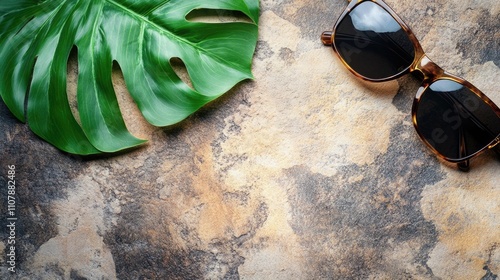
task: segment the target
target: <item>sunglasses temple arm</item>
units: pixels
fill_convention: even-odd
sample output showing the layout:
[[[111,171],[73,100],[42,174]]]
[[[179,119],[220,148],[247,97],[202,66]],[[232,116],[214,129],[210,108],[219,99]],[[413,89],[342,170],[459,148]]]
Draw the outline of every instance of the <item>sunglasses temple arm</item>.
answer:
[[[463,128],[461,128],[459,132],[460,144],[460,156],[464,156],[467,154],[467,150],[464,131],[463,132]],[[469,171],[470,167],[470,162],[467,158],[467,160],[460,162],[457,163],[457,165],[460,170],[465,172]]]

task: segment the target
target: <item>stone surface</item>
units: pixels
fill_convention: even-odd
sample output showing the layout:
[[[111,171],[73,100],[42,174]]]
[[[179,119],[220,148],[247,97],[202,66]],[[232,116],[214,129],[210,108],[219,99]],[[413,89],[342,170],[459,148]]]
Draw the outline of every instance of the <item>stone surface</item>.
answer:
[[[115,88],[128,126],[136,136],[150,140],[143,148],[109,158],[87,159],[63,154],[35,136],[0,103],[0,149],[2,225],[0,249],[8,249],[6,173],[8,165],[16,165],[17,199],[16,250],[16,273],[7,272],[6,253],[0,255],[0,278],[5,279],[497,279],[500,272],[500,162],[494,153],[486,153],[472,161],[472,171],[464,173],[436,158],[420,142],[411,123],[411,103],[419,85],[418,79],[409,76],[383,84],[361,83],[343,67],[330,48],[321,45],[318,34],[331,27],[347,4],[341,0],[262,0],[260,38],[253,66],[255,80],[243,82],[226,95],[179,124],[169,128],[155,128],[145,122],[128,96],[118,69],[114,77]],[[444,68],[471,81],[499,105],[500,99],[497,80],[500,76],[500,2],[478,0],[427,0],[418,2],[386,0],[410,24],[429,56]],[[73,63],[69,71],[70,77],[76,69]]]

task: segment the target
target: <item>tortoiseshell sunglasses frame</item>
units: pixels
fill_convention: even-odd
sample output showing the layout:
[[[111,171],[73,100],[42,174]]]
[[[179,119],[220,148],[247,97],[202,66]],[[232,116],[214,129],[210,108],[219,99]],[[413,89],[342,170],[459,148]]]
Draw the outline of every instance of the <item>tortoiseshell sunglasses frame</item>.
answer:
[[[321,38],[324,45],[331,46],[345,67],[357,77],[366,81],[375,82],[382,82],[392,80],[400,77],[409,73],[417,74],[422,80],[422,84],[418,91],[414,99],[412,109],[412,120],[415,128],[422,141],[428,146],[430,150],[440,158],[448,162],[457,163],[459,168],[464,171],[468,170],[470,165],[468,160],[489,149],[494,149],[500,156],[500,134],[488,145],[474,153],[459,160],[449,158],[442,154],[433,147],[420,132],[416,116],[420,100],[423,94],[431,84],[439,80],[450,80],[458,83],[464,86],[490,106],[496,114],[500,117],[500,111],[499,107],[477,88],[469,82],[464,79],[446,72],[427,56],[415,35],[409,27],[394,11],[391,7],[381,0],[362,0],[354,1],[348,0],[349,4],[338,19],[332,31],[326,31],[322,33]],[[363,2],[370,2],[374,2],[390,14],[407,34],[415,49],[415,57],[410,66],[395,75],[380,79],[372,79],[364,76],[356,72],[343,58],[340,54],[334,42],[335,33],[338,26],[342,21],[355,7]]]

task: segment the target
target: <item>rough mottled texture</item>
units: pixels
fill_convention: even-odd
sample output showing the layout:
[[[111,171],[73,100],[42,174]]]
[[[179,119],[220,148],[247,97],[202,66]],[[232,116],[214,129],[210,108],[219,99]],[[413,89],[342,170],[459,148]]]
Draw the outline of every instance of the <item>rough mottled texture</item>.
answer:
[[[330,27],[347,4],[342,0],[263,0],[259,42],[253,66],[255,80],[242,83],[221,99],[210,104],[184,122],[169,128],[153,128],[144,121],[128,95],[117,66],[113,78],[119,101],[129,127],[136,136],[151,140],[143,148],[109,158],[81,158],[63,154],[35,136],[0,104],[0,135],[1,237],[0,249],[6,249],[6,165],[16,164],[18,210],[17,237],[17,274],[8,273],[4,254],[0,255],[0,278],[7,279],[498,279],[500,271],[500,160],[491,152],[473,160],[471,173],[463,173],[430,154],[416,136],[410,118],[411,103],[419,85],[417,79],[410,76],[382,84],[368,84],[355,79],[341,64],[330,49],[321,45],[318,34]],[[497,80],[500,76],[500,4],[494,1],[472,0],[429,0],[417,2],[387,0],[389,4],[410,24],[431,58],[446,69],[471,81],[500,105]],[[68,89],[74,93],[76,65],[71,63]]]

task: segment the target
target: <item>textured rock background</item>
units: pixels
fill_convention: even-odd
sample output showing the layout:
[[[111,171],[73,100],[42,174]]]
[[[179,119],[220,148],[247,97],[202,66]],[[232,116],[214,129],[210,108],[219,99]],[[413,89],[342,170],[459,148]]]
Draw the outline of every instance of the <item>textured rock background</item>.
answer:
[[[359,81],[343,67],[330,48],[321,45],[319,33],[330,28],[347,4],[342,0],[263,0],[259,43],[253,67],[255,80],[242,83],[229,93],[180,124],[170,128],[153,128],[143,121],[127,95],[119,71],[115,71],[115,86],[130,129],[138,136],[151,140],[145,147],[120,156],[89,160],[63,154],[35,136],[0,104],[0,149],[2,225],[0,249],[6,248],[6,165],[16,164],[19,218],[17,232],[18,265],[16,275],[7,272],[4,253],[0,254],[1,279],[443,279],[497,279],[500,272],[500,160],[491,152],[473,160],[471,173],[462,173],[430,154],[417,137],[410,120],[411,103],[420,84],[411,75],[385,84],[370,84]],[[500,1],[448,0],[386,1],[410,24],[430,57],[444,68],[471,81],[499,105],[498,79],[500,75]]]

